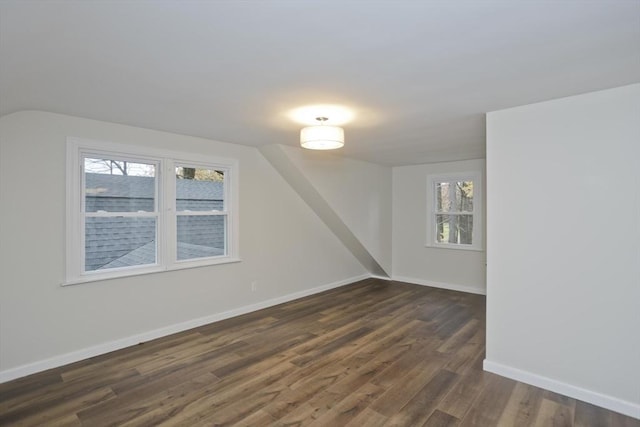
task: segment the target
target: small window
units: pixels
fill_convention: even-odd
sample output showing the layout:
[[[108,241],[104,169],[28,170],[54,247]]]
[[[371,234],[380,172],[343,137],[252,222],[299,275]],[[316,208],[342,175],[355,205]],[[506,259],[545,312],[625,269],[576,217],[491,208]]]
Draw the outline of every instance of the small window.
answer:
[[[201,157],[190,159],[190,155],[136,147],[74,139],[68,142],[67,213],[67,284],[175,269],[237,261],[237,163],[233,161]]]
[[[460,249],[482,250],[481,233],[481,181],[479,172],[428,176],[427,209],[428,214],[427,225],[427,246]]]

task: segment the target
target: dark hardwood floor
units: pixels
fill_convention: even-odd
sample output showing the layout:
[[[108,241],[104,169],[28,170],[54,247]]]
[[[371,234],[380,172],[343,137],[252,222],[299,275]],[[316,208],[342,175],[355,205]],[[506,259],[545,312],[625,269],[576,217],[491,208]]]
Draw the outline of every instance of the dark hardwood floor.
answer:
[[[117,426],[165,425],[170,426],[227,425],[250,426],[519,426],[640,426],[640,421],[579,401],[482,371],[485,345],[485,297],[400,283],[369,279],[348,286],[228,320],[222,321],[0,385],[0,425],[53,426],[65,425]]]

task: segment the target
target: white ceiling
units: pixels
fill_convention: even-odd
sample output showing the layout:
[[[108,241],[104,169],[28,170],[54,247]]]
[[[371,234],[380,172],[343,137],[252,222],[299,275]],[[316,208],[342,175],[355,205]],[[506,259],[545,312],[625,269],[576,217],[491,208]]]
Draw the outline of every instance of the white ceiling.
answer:
[[[344,125],[347,140],[342,155],[392,166],[484,157],[484,112],[633,83],[640,81],[640,1],[595,0],[413,1],[302,0],[278,1],[0,1],[0,115],[31,108],[255,146],[274,143],[298,145],[299,124],[286,115],[291,109],[311,104],[336,104],[353,109],[354,120]]]

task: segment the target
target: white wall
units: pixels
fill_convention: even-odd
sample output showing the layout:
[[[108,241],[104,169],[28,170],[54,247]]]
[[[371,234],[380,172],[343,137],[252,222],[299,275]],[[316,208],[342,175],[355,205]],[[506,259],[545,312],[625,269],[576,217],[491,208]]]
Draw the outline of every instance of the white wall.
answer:
[[[495,112],[488,114],[487,166],[488,170],[488,324],[486,369],[541,386],[640,418],[640,84],[629,86]]]
[[[312,151],[290,146],[281,146],[283,151],[305,176],[385,271],[391,276],[392,258],[391,219],[392,215],[392,169],[389,167],[342,157],[329,152]]]
[[[484,174],[485,164],[484,160],[470,160],[464,161],[397,167],[393,167],[393,279],[401,281],[443,287],[477,293],[485,293],[485,251],[460,250],[426,247],[427,213],[427,177],[431,174],[466,172],[478,170]]]
[[[117,345],[131,343],[127,338],[149,337],[159,330],[166,332],[202,318],[211,319],[267,304],[274,298],[311,292],[317,287],[356,280],[367,273],[361,265],[296,194],[255,148],[55,114],[29,111],[0,117],[0,380],[22,375]],[[65,150],[67,136],[86,138],[239,159],[240,168],[240,256],[243,262],[126,278],[66,287],[59,286],[64,280]],[[257,291],[252,293],[250,283],[258,280]]]

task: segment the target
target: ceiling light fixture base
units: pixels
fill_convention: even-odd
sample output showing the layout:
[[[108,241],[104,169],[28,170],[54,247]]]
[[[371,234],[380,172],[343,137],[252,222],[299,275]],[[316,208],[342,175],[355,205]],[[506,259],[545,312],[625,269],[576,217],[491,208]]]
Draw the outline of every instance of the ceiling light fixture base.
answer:
[[[300,137],[300,142],[302,147],[307,149],[322,150],[328,150],[340,148],[344,146],[344,131],[341,127],[333,126],[326,126],[325,122],[329,120],[327,117],[320,116],[315,119],[320,122],[320,125],[306,127],[301,130]]]

